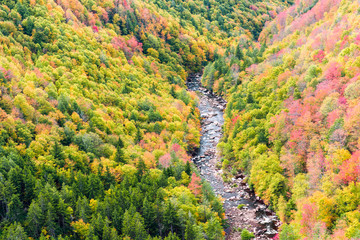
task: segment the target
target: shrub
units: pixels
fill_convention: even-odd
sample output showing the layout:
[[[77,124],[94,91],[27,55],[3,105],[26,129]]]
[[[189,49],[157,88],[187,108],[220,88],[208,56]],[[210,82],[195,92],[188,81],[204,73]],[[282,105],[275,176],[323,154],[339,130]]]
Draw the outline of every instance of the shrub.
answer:
[[[255,237],[253,233],[249,232],[247,229],[243,229],[241,233],[241,240],[249,240]]]
[[[246,205],[244,204],[240,204],[236,207],[239,209],[241,209]]]

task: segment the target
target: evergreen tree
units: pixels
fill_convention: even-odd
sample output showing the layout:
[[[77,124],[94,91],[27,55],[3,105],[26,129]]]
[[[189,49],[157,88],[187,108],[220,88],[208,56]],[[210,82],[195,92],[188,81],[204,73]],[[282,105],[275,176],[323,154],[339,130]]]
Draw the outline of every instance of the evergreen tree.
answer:
[[[124,149],[124,144],[120,136],[116,144],[116,151],[115,160],[116,162],[125,164],[126,162],[125,158],[124,157],[124,152],[123,147]]]
[[[141,141],[143,136],[142,137],[142,133],[141,130],[139,126],[137,126],[137,129],[135,138],[135,142],[138,143]]]
[[[147,197],[145,197],[142,210],[143,212],[142,216],[144,217],[144,223],[146,227],[146,228],[152,236],[155,236],[157,234],[156,223],[156,211],[152,203],[148,201]]]
[[[34,238],[35,238],[39,237],[43,221],[44,217],[43,213],[40,207],[36,202],[37,201],[33,200],[29,208],[26,221],[27,223],[28,228],[27,232]]]
[[[88,192],[88,197],[94,199],[102,194],[104,190],[104,187],[101,180],[99,176],[95,174],[90,174],[89,178],[88,179],[88,185],[87,183],[88,188],[89,188],[87,192]]]
[[[185,238],[185,240],[191,240],[196,239],[196,232],[194,228],[195,224],[192,216],[190,212],[188,214],[188,219],[186,221]]]
[[[170,201],[168,201],[164,212],[164,219],[165,231],[168,232],[174,232],[177,230],[179,223],[178,215],[176,210]]]
[[[28,239],[28,237],[26,233],[20,223],[16,222],[13,222],[9,227],[5,228],[5,229],[2,235],[3,237],[0,239],[9,240],[17,240]]]
[[[102,236],[102,240],[112,240],[111,236],[112,232],[112,229],[110,228],[108,223],[107,222],[104,226],[103,231],[102,229],[103,234]],[[117,239],[117,234],[116,237]]]
[[[236,47],[235,53],[235,57],[240,60],[242,60],[244,56],[243,55],[242,49],[241,48],[239,43]]]
[[[57,229],[57,223],[56,225],[55,220],[56,212],[55,214],[54,209],[51,203],[48,203],[48,209],[46,213],[45,224],[44,224],[50,236],[55,237],[56,227]]]
[[[222,228],[221,224],[218,220],[213,217],[212,217],[208,223],[208,225],[206,233],[208,237],[209,240],[216,240],[221,239],[223,235],[222,234],[223,229]]]
[[[55,143],[52,150],[52,154],[54,158],[60,167],[64,167],[65,163],[63,153],[62,148],[58,141],[55,141]]]
[[[176,234],[177,233],[174,233],[170,232],[167,237],[164,238],[164,240],[180,240],[179,236],[178,238]]]
[[[115,228],[112,228],[110,234],[110,240],[120,240],[120,239],[117,232]]]
[[[84,222],[88,222],[89,217],[91,212],[88,199],[86,197],[82,198],[79,197],[79,198],[76,204],[75,217],[76,215],[78,219],[82,219]]]
[[[130,212],[133,212],[135,208],[132,210],[132,206],[129,210],[126,210],[124,215],[123,222],[124,222],[123,226],[122,231],[124,235],[129,237],[132,239],[137,240],[141,240],[146,239],[147,235],[147,234],[144,227],[144,221],[140,214],[139,213],[135,211],[134,215]]]
[[[86,236],[85,240],[99,240],[98,236],[96,236],[94,228],[91,224],[88,231],[88,232]]]
[[[143,160],[141,159],[140,159],[137,165],[137,171],[136,175],[138,179],[139,183],[141,180],[141,179],[145,173],[146,171],[146,166]]]
[[[20,200],[19,195],[17,194],[15,194],[11,196],[11,199],[8,205],[8,217],[10,221],[22,221],[23,219],[24,212],[23,209],[24,209],[23,204]]]
[[[187,160],[185,167],[185,173],[189,176],[191,176],[192,171],[191,170],[190,162],[188,161]]]
[[[90,223],[93,228],[94,235],[98,237],[102,237],[103,235],[103,231],[105,224],[106,226],[106,221],[104,219],[101,215],[100,213],[94,213],[91,218],[91,222]]]
[[[175,89],[173,85],[171,85],[170,94],[173,98],[176,98],[176,94]]]

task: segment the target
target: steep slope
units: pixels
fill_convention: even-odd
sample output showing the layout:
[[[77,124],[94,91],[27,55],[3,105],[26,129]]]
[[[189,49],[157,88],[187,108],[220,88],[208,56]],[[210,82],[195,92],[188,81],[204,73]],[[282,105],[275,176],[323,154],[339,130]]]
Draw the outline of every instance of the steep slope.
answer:
[[[189,153],[199,147],[200,133],[199,113],[196,108],[197,96],[186,91],[184,83],[188,73],[201,70],[205,62],[211,61],[228,46],[230,41],[239,39],[239,35],[249,38],[258,33],[265,21],[275,16],[277,11],[287,5],[276,1],[242,1],[238,3],[210,1],[201,2],[183,1],[181,10],[167,1],[93,0],[4,0],[0,7],[0,239],[40,239],[205,239],[223,239],[224,212],[220,200],[212,192],[208,184],[202,182],[189,162]],[[231,28],[241,23],[247,23],[241,27]],[[241,3],[252,8],[241,8]]]
[[[219,146],[223,155],[224,178],[230,178],[240,170],[249,175],[248,181],[258,195],[276,211],[284,224],[279,239],[358,239],[360,235],[360,199],[359,116],[360,28],[359,1],[321,0],[298,1],[291,7],[278,15],[274,21],[267,23],[259,38],[260,43],[250,43],[245,40],[236,44],[214,62],[206,67],[203,82],[211,89],[226,96],[228,100],[225,119],[225,135],[222,142]],[[267,47],[261,49],[261,45],[266,43]]]
[[[140,7],[118,6],[119,15],[126,13],[130,15],[138,11],[147,11],[146,31],[155,34],[160,31],[178,41],[170,46],[185,48],[181,54],[172,54],[168,44],[151,34],[141,43],[132,35],[124,36],[117,34],[120,27],[107,23],[101,4],[73,1],[30,1],[10,2],[0,7],[1,23],[0,77],[1,81],[0,166],[0,238],[7,239],[16,236],[20,239],[63,236],[75,239],[115,239],[126,236],[136,239],[167,237],[174,240],[187,234],[199,238],[205,234],[221,239],[223,211],[220,202],[211,191],[196,178],[191,169],[186,151],[191,151],[199,145],[199,117],[195,105],[195,98],[181,88],[186,78],[186,68],[189,63],[196,71],[196,63],[206,58],[197,52],[200,48],[191,48],[197,55],[191,54],[187,44],[194,40],[189,34],[175,22]],[[201,192],[202,188],[206,193],[195,196],[194,192]],[[173,26],[164,31],[167,22]],[[149,47],[147,39],[152,41]],[[101,3],[109,5],[113,2]],[[147,51],[148,57],[142,51]]]
[[[252,39],[257,39],[266,21],[267,21],[275,17],[278,12],[289,4],[293,3],[291,0],[286,3],[280,0],[273,0],[263,1],[259,0],[243,1],[219,0],[221,1],[205,0],[194,0],[190,1],[172,0],[159,0],[153,1],[149,0],[149,2],[153,2],[158,6],[168,12],[172,15],[179,18],[182,25],[187,22],[190,24],[203,35],[210,39],[215,40],[218,38],[228,41],[237,36],[245,34]]]

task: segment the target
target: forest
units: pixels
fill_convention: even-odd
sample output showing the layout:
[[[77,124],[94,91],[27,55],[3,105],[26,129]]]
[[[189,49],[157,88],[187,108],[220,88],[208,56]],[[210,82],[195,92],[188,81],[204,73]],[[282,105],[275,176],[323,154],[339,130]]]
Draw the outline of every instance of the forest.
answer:
[[[133,0],[2,0],[0,4],[0,239],[55,239],[212,240],[224,240],[227,221],[222,200],[201,177],[191,158],[200,146],[201,121],[196,93],[187,91],[185,83],[189,74],[203,72],[202,84],[227,100],[223,138],[219,144],[224,182],[228,182],[240,172],[245,174],[249,185],[278,216],[283,223],[274,239],[360,239],[360,2],[348,0]]]
[[[248,175],[248,182],[257,194],[276,212],[283,224],[278,239],[360,239],[360,141],[359,137],[360,123],[359,113],[360,89],[360,5],[359,1],[317,0],[296,1],[293,5],[277,15],[274,20],[266,23],[257,42],[244,38],[228,47],[224,53],[204,68],[203,82],[208,88],[229,100],[225,114],[224,138],[218,146],[222,152],[223,179],[227,182],[240,171]]]
[[[280,2],[263,3],[256,0],[250,9],[248,2],[238,3],[243,8],[234,12],[235,3],[229,1],[217,2],[187,2],[175,4],[166,1],[98,0],[4,0],[0,7],[0,239],[180,239],[223,239],[225,219],[222,201],[198,175],[197,170],[190,161],[190,155],[199,147],[200,135],[200,121],[196,95],[186,91],[185,82],[189,73],[198,72],[229,44],[228,36],[235,40],[240,35],[259,35],[261,27],[273,16],[266,14],[287,6]],[[237,27],[232,33],[228,30],[234,26],[244,23],[244,27]],[[232,23],[224,24],[231,19]]]

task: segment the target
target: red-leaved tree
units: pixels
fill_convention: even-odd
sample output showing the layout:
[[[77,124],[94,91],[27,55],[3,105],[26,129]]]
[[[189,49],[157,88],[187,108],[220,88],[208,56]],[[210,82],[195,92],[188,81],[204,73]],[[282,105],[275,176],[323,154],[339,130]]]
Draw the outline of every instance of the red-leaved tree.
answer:
[[[188,187],[193,193],[196,197],[197,196],[201,195],[202,191],[201,186],[201,178],[199,177],[194,173],[193,172],[191,179],[191,181]]]

